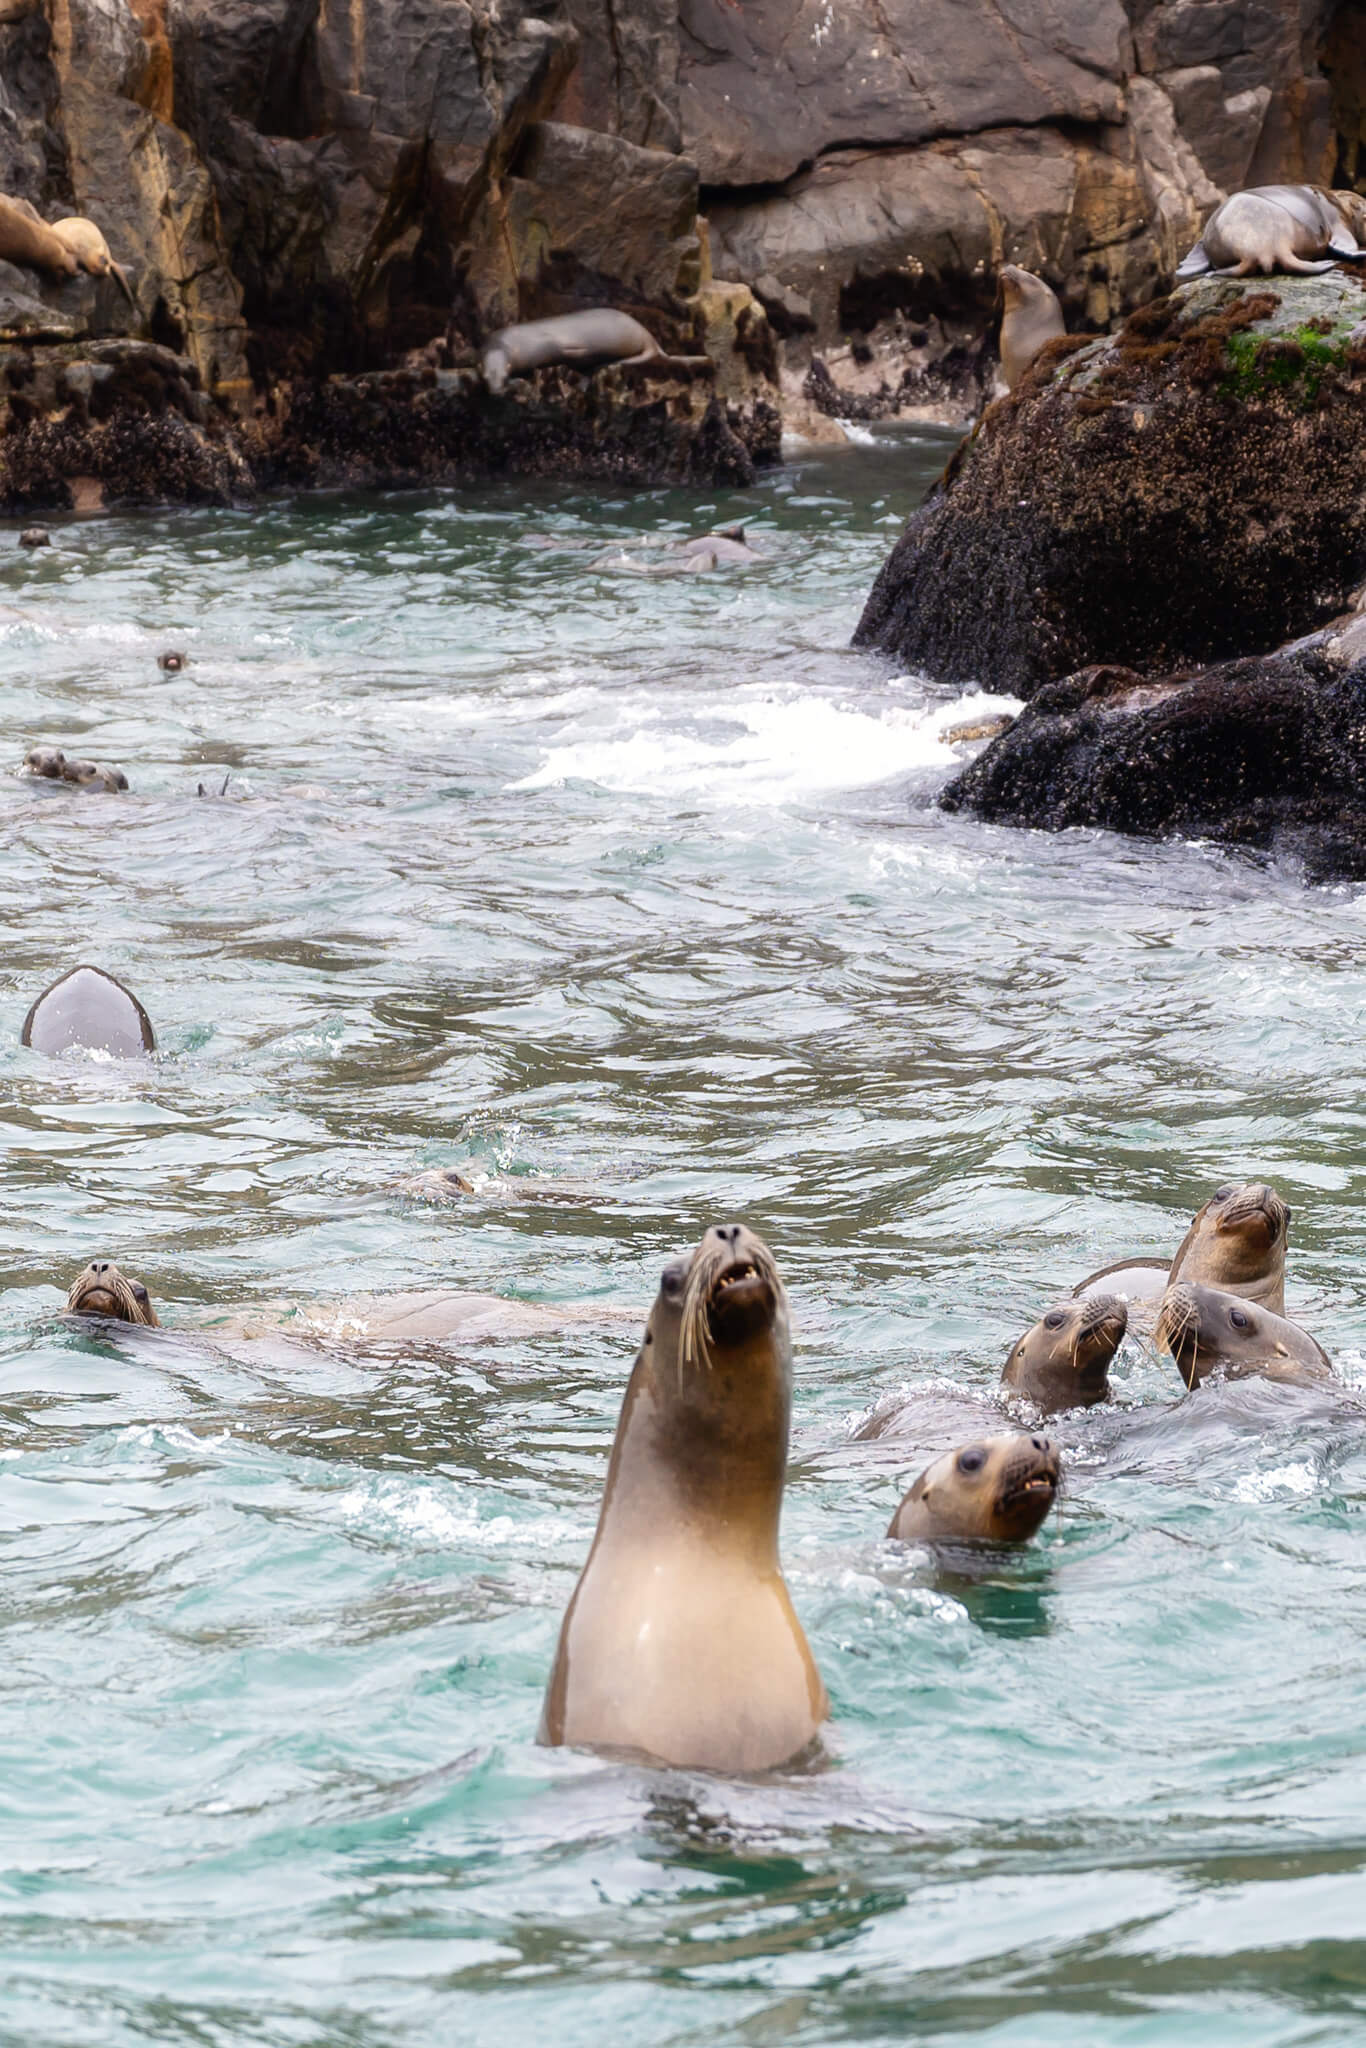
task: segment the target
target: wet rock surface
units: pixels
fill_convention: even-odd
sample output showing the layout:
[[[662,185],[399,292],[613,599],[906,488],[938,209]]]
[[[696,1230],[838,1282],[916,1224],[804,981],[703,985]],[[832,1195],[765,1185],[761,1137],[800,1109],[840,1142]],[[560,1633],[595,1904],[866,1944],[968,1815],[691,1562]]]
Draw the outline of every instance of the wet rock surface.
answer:
[[[1311,881],[1366,877],[1366,652],[1359,630],[1312,646],[1218,665],[1197,672],[1146,679],[1123,667],[1096,666],[1049,685],[941,794],[941,804],[999,822],[1043,828],[1102,827],[1143,836],[1201,838],[1291,856]]]
[[[1341,265],[1323,276],[1201,280],[1139,310],[1111,339],[1049,343],[1016,393],[991,408],[888,559],[869,598],[855,639],[948,682],[973,681],[1028,697],[1049,681],[1093,663],[1118,663],[1146,673],[1267,651],[1341,613],[1366,568],[1366,291],[1359,274]]]

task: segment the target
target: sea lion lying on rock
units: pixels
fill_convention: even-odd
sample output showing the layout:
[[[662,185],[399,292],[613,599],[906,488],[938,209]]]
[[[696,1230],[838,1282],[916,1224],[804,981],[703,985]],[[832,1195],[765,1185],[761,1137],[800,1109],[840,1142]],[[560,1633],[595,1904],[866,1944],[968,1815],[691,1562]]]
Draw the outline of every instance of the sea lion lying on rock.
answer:
[[[1044,344],[1065,334],[1065,323],[1060,301],[1044,280],[1016,265],[1004,265],[999,276],[1003,306],[999,347],[1002,373],[1009,391],[1015,390]]]
[[[777,1544],[790,1422],[791,1368],[786,1295],[770,1250],[742,1224],[710,1228],[689,1258],[666,1268],[625,1393],[592,1549],[566,1612],[544,1703],[539,1741],[644,1753],[667,1763],[730,1772],[762,1771],[792,1761],[812,1744],[829,1709],[826,1693],[783,1580]]]
[[[69,216],[52,223],[52,232],[69,251],[81,269],[96,277],[113,276],[122,288],[130,306],[136,310],[136,301],[126,273],[113,258],[103,234],[95,222],[83,216]]]
[[[1061,1478],[1060,1455],[1046,1437],[1002,1433],[945,1452],[919,1475],[899,1505],[887,1532],[889,1538],[934,1545],[1019,1544],[1033,1536],[1055,1502]]]
[[[1175,271],[1178,282],[1210,271],[1237,276],[1274,272],[1313,273],[1329,270],[1336,259],[1366,257],[1366,249],[1358,244],[1352,222],[1361,218],[1355,204],[1340,205],[1338,195],[1310,185],[1271,185],[1235,193],[1221,203],[1208,218],[1200,238]],[[1342,197],[1355,203],[1355,194]]]
[[[50,1055],[73,1047],[104,1051],[119,1057],[134,1057],[154,1051],[157,1044],[149,1017],[138,999],[124,985],[100,969],[83,964],[69,971],[40,995],[31,1006],[21,1029],[20,1044]]]
[[[1012,1348],[1002,1374],[1002,1384],[1024,1394],[1045,1411],[1092,1405],[1110,1398],[1108,1368],[1125,1335],[1128,1322],[1125,1302],[1112,1294],[1056,1303]]]
[[[74,276],[78,269],[78,258],[72,250],[41,217],[30,203],[0,194],[0,257],[12,263],[54,272],[63,276]]]
[[[578,369],[592,369],[610,363],[641,363],[654,360],[688,369],[711,363],[707,356],[667,356],[647,329],[632,316],[611,308],[597,308],[508,326],[493,335],[485,348],[482,364],[485,382],[494,396],[502,393],[509,377],[560,362]]]
[[[1189,1390],[1217,1369],[1229,1377],[1255,1375],[1299,1383],[1319,1383],[1334,1378],[1329,1358],[1315,1340],[1295,1324],[1244,1297],[1208,1287],[1180,1283],[1169,1288],[1162,1301],[1156,1327],[1157,1342],[1171,1353]]]

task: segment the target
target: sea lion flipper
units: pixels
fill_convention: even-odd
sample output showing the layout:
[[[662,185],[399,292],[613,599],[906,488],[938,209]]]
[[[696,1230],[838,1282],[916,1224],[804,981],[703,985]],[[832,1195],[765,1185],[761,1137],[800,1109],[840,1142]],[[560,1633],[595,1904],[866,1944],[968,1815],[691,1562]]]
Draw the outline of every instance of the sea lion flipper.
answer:
[[[1282,252],[1277,259],[1277,267],[1291,274],[1321,274],[1330,270],[1334,267],[1333,259],[1328,259],[1313,261],[1300,258],[1292,252]]]
[[[111,259],[110,270],[120,285],[128,301],[130,308],[136,312],[137,308],[137,302],[126,273],[122,266]]]
[[[1175,276],[1178,281],[1206,274],[1213,268],[1203,242],[1198,241],[1176,269]]]

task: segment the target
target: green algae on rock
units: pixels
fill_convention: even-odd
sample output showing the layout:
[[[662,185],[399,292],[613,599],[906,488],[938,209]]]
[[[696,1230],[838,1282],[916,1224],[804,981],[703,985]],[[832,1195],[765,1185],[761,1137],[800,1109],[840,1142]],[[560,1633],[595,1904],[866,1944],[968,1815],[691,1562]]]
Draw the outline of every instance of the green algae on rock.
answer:
[[[1140,309],[1111,337],[1049,346],[1016,393],[990,408],[931,500],[913,519],[875,582],[854,639],[946,681],[970,681],[1028,696],[1046,682],[1094,663],[1119,663],[1148,673],[1268,651],[1341,611],[1366,568],[1366,293],[1358,274],[1341,265],[1323,275],[1265,280],[1202,279]]]

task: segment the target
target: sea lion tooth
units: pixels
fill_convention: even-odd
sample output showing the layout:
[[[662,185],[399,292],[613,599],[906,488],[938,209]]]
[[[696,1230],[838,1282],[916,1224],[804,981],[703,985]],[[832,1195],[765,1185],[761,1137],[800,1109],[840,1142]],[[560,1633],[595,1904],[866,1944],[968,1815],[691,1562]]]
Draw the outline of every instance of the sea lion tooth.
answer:
[[[1018,266],[1006,264],[999,273],[1003,307],[999,346],[1002,373],[1008,389],[1013,392],[1045,343],[1066,333],[1060,300],[1044,280]]]
[[[120,1057],[133,1057],[154,1051],[156,1042],[150,1020],[140,1002],[124,985],[100,969],[82,964],[62,976],[34,1001],[21,1028],[21,1043],[43,1053],[57,1053],[73,1046],[105,1051]]]
[[[790,1419],[791,1373],[786,1294],[769,1248],[742,1224],[710,1228],[690,1256],[666,1267],[623,1400],[593,1545],[563,1621],[540,1724],[539,1741],[636,1752],[679,1766],[734,1772],[767,1769],[792,1760],[812,1744],[829,1709],[826,1693],[780,1572],[778,1533]]]
[[[933,1460],[909,1487],[886,1532],[891,1539],[935,1545],[1018,1544],[1033,1536],[1052,1507],[1061,1482],[1061,1461],[1049,1438],[1016,1433],[995,1435],[956,1447]]]

